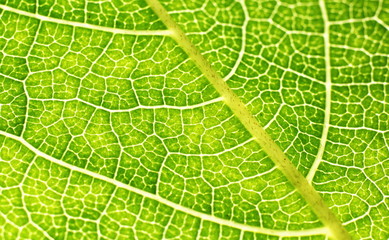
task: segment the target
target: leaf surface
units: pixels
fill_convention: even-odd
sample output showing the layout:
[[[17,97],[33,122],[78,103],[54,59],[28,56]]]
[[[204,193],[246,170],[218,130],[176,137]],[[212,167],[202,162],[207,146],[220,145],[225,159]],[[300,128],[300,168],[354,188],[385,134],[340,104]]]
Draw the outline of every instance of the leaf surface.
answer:
[[[388,147],[389,17],[387,1],[185,1],[152,0],[142,1],[22,1],[2,0],[0,7],[0,192],[0,238],[5,239],[343,239],[388,239]]]

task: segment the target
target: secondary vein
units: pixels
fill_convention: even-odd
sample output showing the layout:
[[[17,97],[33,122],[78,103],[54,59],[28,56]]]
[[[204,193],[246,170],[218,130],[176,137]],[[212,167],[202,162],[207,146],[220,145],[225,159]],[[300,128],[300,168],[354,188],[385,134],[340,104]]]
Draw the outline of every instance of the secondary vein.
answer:
[[[327,234],[327,228],[315,228],[311,229],[290,231],[286,230],[277,230],[248,225],[235,222],[197,211],[192,209],[170,201],[157,195],[131,186],[124,183],[108,177],[86,169],[78,167],[55,158],[37,149],[24,139],[23,138],[0,130],[0,135],[10,138],[17,141],[22,144],[37,155],[54,163],[69,169],[112,184],[118,187],[125,189],[143,196],[144,197],[154,200],[171,207],[179,211],[186,213],[204,220],[228,226],[239,229],[243,231],[247,231],[277,236],[297,236],[295,237]]]
[[[324,152],[328,134],[330,123],[331,99],[331,67],[330,62],[329,31],[329,27],[327,13],[324,1],[320,0],[320,6],[323,17],[324,25],[324,33],[323,37],[324,39],[325,63],[326,61],[325,70],[326,77],[325,88],[326,90],[325,109],[323,127],[322,134],[319,147],[318,152],[309,172],[306,178],[310,184],[311,183],[316,172],[322,160]]]
[[[296,168],[277,144],[272,139],[260,125],[256,118],[250,112],[244,104],[223,79],[220,75],[202,55],[200,51],[192,43],[179,26],[172,18],[158,0],[145,0],[172,33],[171,37],[175,40],[194,62],[223,98],[226,103],[246,128],[252,135],[287,178],[301,194],[319,218],[329,230],[332,237],[341,240],[347,240],[352,238],[345,229],[340,221],[332,211],[328,207],[317,191],[311,186],[303,175]]]
[[[95,30],[114,33],[118,34],[139,35],[147,35],[145,36],[154,35],[169,35],[171,31],[167,30],[136,30],[120,29],[102,26],[95,25],[86,23],[72,21],[55,18],[49,17],[34,13],[29,12],[14,8],[1,4],[0,5],[0,9],[18,14],[43,21],[67,25],[75,27],[80,27]]]

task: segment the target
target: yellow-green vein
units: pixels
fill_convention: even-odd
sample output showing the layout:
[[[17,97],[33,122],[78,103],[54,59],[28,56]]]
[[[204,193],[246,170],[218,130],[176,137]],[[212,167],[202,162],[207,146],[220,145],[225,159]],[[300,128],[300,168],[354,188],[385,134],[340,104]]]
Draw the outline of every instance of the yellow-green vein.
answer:
[[[304,198],[318,217],[329,230],[332,237],[341,240],[347,240],[352,238],[345,229],[340,221],[328,207],[317,191],[311,186],[305,178],[296,168],[291,162],[280,148],[259,124],[255,117],[252,115],[245,105],[227,84],[220,75],[202,55],[200,51],[196,48],[158,0],[145,0],[172,33],[171,35],[197,66],[221,95],[226,103],[246,128],[252,135],[287,178],[291,182]]]

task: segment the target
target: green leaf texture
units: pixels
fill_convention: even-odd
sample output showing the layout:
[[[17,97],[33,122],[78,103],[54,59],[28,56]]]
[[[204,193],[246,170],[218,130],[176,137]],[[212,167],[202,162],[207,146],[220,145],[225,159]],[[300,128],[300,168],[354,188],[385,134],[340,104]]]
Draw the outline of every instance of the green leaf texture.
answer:
[[[389,0],[0,0],[0,240],[27,239],[75,239],[238,239],[286,239],[291,240],[363,239],[386,240],[389,236]]]

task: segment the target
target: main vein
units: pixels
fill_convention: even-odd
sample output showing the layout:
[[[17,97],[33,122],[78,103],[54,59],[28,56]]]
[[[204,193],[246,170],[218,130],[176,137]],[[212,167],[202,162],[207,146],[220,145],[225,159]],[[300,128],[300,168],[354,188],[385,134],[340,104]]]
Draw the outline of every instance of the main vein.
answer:
[[[314,162],[312,165],[310,170],[306,178],[310,184],[311,183],[316,172],[322,160],[324,152],[328,134],[330,123],[331,99],[331,71],[330,58],[329,27],[327,13],[325,6],[324,0],[319,1],[324,23],[324,36],[323,34],[324,42],[325,60],[326,64],[325,68],[326,78],[325,87],[326,91],[325,110],[322,135],[320,142],[319,149]]]
[[[0,135],[16,140],[25,146],[37,155],[46,159],[54,163],[74,171],[79,172],[92,177],[112,184],[116,186],[133,192],[171,207],[179,211],[186,213],[204,220],[228,226],[239,229],[243,231],[247,231],[277,236],[307,236],[325,234],[329,233],[327,228],[316,228],[304,230],[289,231],[285,230],[278,230],[270,229],[243,224],[221,218],[194,210],[173,202],[154,194],[144,191],[103,175],[78,167],[55,158],[37,149],[21,137],[16,136],[14,135],[0,130]]]
[[[329,230],[332,237],[341,240],[347,240],[352,238],[345,229],[340,221],[328,207],[317,191],[310,185],[306,179],[291,162],[280,148],[265,131],[259,124],[257,120],[250,112],[245,105],[227,84],[219,74],[203,56],[199,50],[195,47],[176,22],[172,18],[158,0],[146,0],[155,13],[156,13],[172,33],[171,35],[182,48],[195,63],[223,98],[225,102],[235,114],[246,128],[253,136],[263,149],[304,198],[318,217],[325,225]]]
[[[55,18],[45,16],[38,14],[28,12],[1,4],[0,5],[0,9],[1,9],[21,15],[36,19],[43,21],[72,26],[75,27],[80,27],[95,30],[115,33],[119,34],[140,35],[169,35],[171,31],[167,30],[136,30],[120,29],[102,26],[85,23],[66,20]]]

